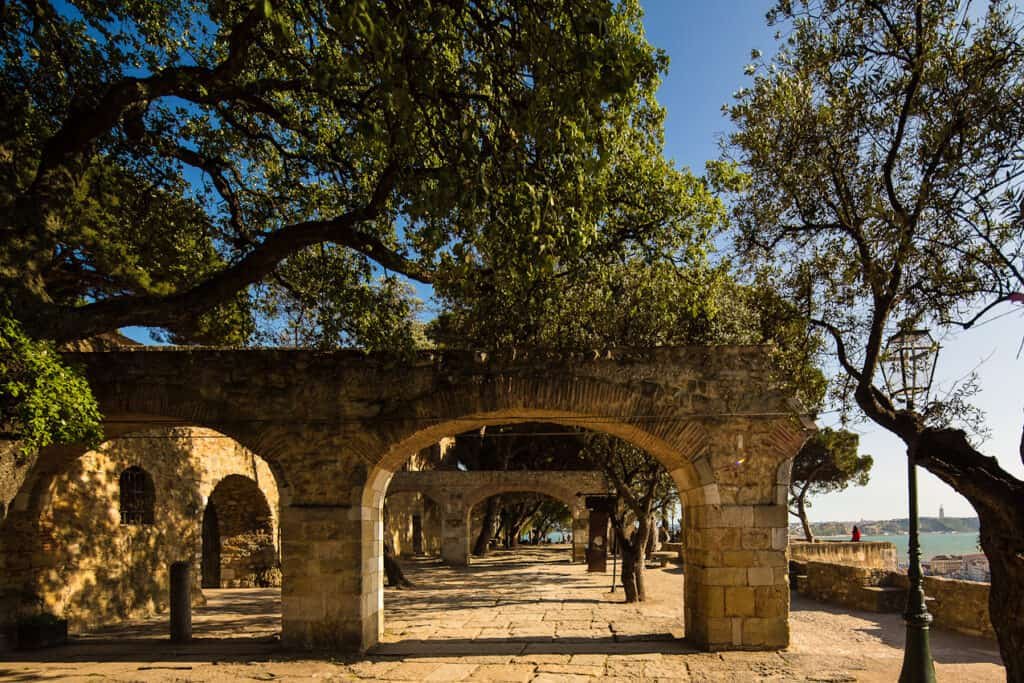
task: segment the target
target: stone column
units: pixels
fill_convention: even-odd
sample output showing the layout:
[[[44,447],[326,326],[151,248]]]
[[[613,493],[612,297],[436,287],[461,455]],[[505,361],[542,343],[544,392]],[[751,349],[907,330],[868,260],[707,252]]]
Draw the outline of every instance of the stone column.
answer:
[[[584,504],[575,504],[572,509],[572,559],[573,563],[586,561],[586,551],[589,529],[589,512]]]
[[[471,547],[471,537],[470,510],[465,509],[460,500],[455,499],[445,505],[441,519],[441,555],[443,560],[451,566],[468,566]]]
[[[687,508],[685,519],[686,569],[684,610],[687,638],[697,646],[709,650],[772,650],[786,647],[789,642],[789,596],[786,545],[788,541],[787,511],[784,505],[734,505],[707,504]]]
[[[364,526],[367,532],[373,532],[373,524],[364,525],[360,518],[360,509],[347,504],[313,503],[293,503],[281,509],[282,555],[282,635],[284,643],[289,647],[307,649],[324,649],[357,652],[376,641],[376,622],[370,625],[374,632],[368,641],[364,632],[364,623],[378,612],[364,609],[364,584],[373,584],[373,571],[363,572],[361,557]],[[377,591],[372,591],[374,603],[378,600]],[[382,534],[379,519],[376,528]],[[382,561],[382,556],[377,558],[378,566]]]

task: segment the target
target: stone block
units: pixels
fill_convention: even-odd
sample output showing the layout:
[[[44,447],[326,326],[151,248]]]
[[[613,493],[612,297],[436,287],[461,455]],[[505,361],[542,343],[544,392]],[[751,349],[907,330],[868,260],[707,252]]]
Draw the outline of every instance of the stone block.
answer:
[[[771,549],[785,551],[788,546],[788,527],[778,527],[771,530]]]
[[[783,505],[762,505],[753,507],[753,526],[764,528],[788,528],[788,509]]]
[[[712,647],[727,645],[731,644],[733,639],[733,619],[726,617],[719,618],[711,617],[706,619],[707,629],[706,634],[707,644]]]
[[[721,506],[718,518],[712,525],[717,526],[736,528],[749,528],[755,524],[755,508],[750,506],[726,506]]]
[[[743,551],[745,550],[734,551],[726,550],[722,552],[722,564],[728,567],[749,567],[753,565],[755,561],[755,555],[754,551]]]
[[[715,617],[721,617],[725,616],[725,588],[720,586],[700,586],[697,591],[697,598],[698,604],[694,606],[694,610],[706,616]]]
[[[756,612],[755,603],[755,589],[748,587],[726,587],[724,591],[725,616],[754,616]]]
[[[702,581],[705,585],[712,586],[743,586],[747,585],[747,570],[743,568],[717,567],[705,568]]]
[[[750,567],[748,570],[748,583],[752,586],[769,586],[775,584],[775,572],[773,567]]]
[[[750,550],[763,550],[772,549],[772,540],[773,530],[757,528],[743,529],[741,535],[741,544],[743,549]]]
[[[755,616],[760,617],[788,617],[790,592],[786,586],[765,586],[755,588]]]

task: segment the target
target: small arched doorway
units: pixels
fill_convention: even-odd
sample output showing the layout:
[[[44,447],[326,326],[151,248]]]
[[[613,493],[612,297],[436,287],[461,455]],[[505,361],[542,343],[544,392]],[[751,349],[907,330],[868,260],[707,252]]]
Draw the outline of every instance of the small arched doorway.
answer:
[[[202,543],[201,566],[202,588],[220,588],[221,584],[220,561],[220,553],[221,549],[219,527],[215,504],[209,502],[204,512],[202,524]]]
[[[280,585],[280,571],[276,546],[273,535],[273,524],[271,511],[264,494],[255,481],[245,476],[232,474],[223,478],[210,495],[203,518],[202,541],[202,579],[204,588],[266,587]]]

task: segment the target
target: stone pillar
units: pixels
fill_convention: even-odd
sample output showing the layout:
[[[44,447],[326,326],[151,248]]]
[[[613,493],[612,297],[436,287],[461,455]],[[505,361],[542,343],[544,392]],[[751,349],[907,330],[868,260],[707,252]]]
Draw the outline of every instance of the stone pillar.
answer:
[[[357,652],[376,642],[379,621],[379,590],[369,590],[370,585],[376,587],[373,563],[379,573],[382,569],[382,554],[378,551],[375,564],[370,557],[365,568],[361,560],[364,535],[373,534],[375,526],[380,537],[375,539],[378,548],[382,543],[382,526],[379,519],[362,522],[360,508],[349,505],[320,503],[293,503],[281,509],[282,557],[282,639],[288,647],[306,649],[324,649]],[[364,634],[364,622],[373,633]],[[373,601],[373,605],[363,605],[367,598]],[[364,583],[369,587],[364,596]]]
[[[687,638],[696,646],[709,650],[774,650],[786,647],[789,642],[789,596],[786,545],[788,541],[787,511],[784,505],[730,505],[706,504],[687,508],[685,520],[686,574],[684,607]]]
[[[441,556],[444,561],[451,566],[468,566],[471,547],[471,522],[470,518],[471,510],[466,510],[459,500],[454,500],[444,506],[441,518]]]
[[[586,552],[589,529],[589,512],[584,504],[577,504],[572,507],[572,559],[573,563],[586,561]]]
[[[173,642],[181,643],[191,641],[192,631],[191,596],[192,585],[191,566],[189,562],[173,562],[170,567],[170,582],[169,591],[170,613],[170,638]]]

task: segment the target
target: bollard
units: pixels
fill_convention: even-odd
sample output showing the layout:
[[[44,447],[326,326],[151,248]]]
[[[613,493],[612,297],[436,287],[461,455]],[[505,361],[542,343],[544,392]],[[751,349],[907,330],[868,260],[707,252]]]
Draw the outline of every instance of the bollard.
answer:
[[[192,632],[191,609],[191,567],[189,562],[174,562],[170,568],[170,635],[172,642],[188,642],[191,638]]]

